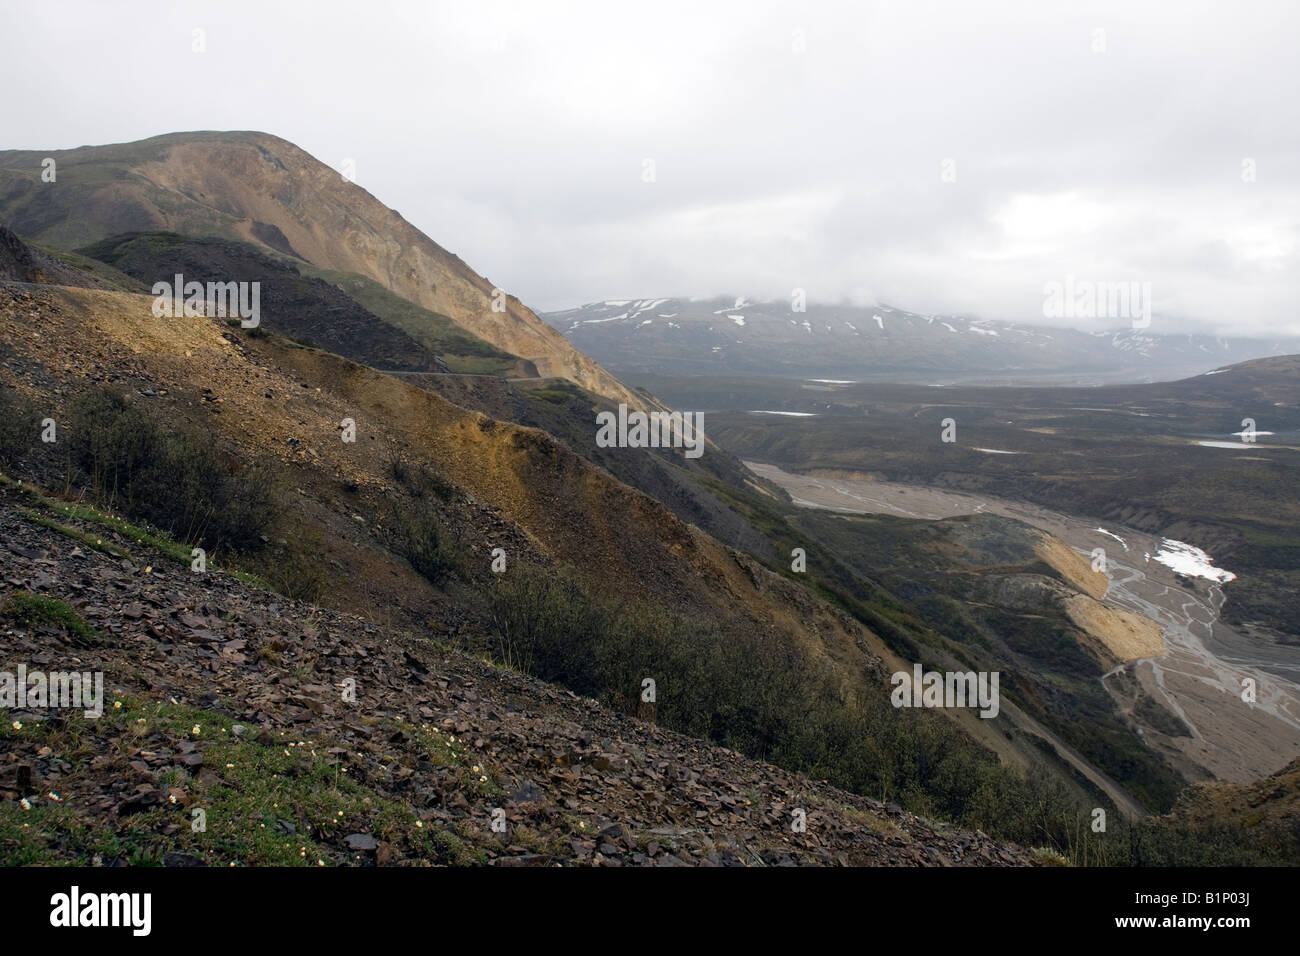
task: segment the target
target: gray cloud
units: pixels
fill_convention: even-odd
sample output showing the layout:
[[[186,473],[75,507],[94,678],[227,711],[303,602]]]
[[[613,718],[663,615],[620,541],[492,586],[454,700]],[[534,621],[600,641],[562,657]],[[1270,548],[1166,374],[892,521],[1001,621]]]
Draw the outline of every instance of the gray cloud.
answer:
[[[1296,107],[1300,16],[1290,3],[559,3],[317,3],[307,6],[228,1],[184,4],[67,2],[11,11],[0,39],[0,74],[8,91],[3,147],[50,148],[126,140],[183,129],[261,129],[290,139],[331,165],[355,158],[358,182],[500,285],[541,310],[607,297],[733,294],[775,298],[804,287],[812,300],[880,299],[918,310],[959,312],[1042,322],[1043,283],[1064,278],[1151,282],[1158,330],[1193,329],[1261,335],[1300,334],[1294,302],[1300,239],[1300,125]],[[191,30],[206,30],[207,53],[191,53]],[[1242,182],[1245,159],[1256,163],[1257,181]],[[955,183],[939,176],[945,159],[955,161]],[[656,182],[641,181],[645,159],[655,162]]]

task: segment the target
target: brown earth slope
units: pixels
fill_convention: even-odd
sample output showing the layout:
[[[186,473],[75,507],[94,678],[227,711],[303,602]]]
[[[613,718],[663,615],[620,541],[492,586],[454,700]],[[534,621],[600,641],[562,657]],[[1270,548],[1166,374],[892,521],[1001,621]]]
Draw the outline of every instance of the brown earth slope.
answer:
[[[848,681],[879,670],[879,662],[860,649],[874,638],[857,622],[676,517],[666,507],[587,462],[545,432],[488,419],[392,376],[273,337],[246,336],[213,318],[156,319],[148,296],[53,287],[26,289],[0,287],[0,334],[7,346],[5,377],[57,419],[64,412],[68,395],[93,380],[134,396],[180,428],[192,423],[215,429],[239,461],[274,460],[289,471],[291,515],[277,533],[300,543],[314,532],[321,561],[337,569],[326,599],[333,607],[368,607],[383,615],[455,603],[427,586],[383,548],[387,496],[395,489],[387,464],[395,451],[429,460],[461,491],[447,516],[467,554],[468,574],[487,574],[493,547],[575,566],[587,579],[602,581],[610,593],[659,603],[706,620],[781,636],[837,663]],[[356,422],[357,441],[348,445],[339,438],[344,418]]]

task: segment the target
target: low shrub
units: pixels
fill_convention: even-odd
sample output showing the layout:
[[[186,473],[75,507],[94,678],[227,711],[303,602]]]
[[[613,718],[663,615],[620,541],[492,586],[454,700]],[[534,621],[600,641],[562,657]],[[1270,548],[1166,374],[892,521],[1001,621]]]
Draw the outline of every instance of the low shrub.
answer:
[[[183,541],[204,545],[209,550],[224,548],[246,551],[260,547],[262,534],[277,515],[278,482],[273,472],[263,467],[240,467],[223,458],[211,436],[195,430],[167,430],[125,397],[103,389],[75,399],[69,411],[69,442],[73,462],[86,475],[93,495],[106,506],[148,522]]]

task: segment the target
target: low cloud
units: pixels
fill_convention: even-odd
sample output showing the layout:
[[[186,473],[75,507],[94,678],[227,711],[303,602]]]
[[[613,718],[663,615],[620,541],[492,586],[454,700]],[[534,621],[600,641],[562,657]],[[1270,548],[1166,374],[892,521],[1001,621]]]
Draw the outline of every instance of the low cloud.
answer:
[[[433,5],[377,2],[366,6],[317,4],[312,12],[237,1],[185,5],[69,3],[27,10],[0,41],[0,71],[12,91],[42,85],[42,96],[15,97],[7,112],[4,147],[41,148],[127,140],[178,129],[259,128],[291,139],[329,164],[354,156],[358,182],[500,285],[541,310],[610,297],[733,294],[775,298],[804,287],[812,300],[879,299],[910,308],[1042,322],[1043,284],[1066,278],[1151,283],[1157,330],[1300,335],[1294,299],[1300,226],[1300,124],[1294,123],[1300,16],[1291,4],[1044,3],[661,3],[646,7],[594,3]],[[193,26],[207,29],[205,60],[188,50]],[[104,48],[122,69],[103,72]]]

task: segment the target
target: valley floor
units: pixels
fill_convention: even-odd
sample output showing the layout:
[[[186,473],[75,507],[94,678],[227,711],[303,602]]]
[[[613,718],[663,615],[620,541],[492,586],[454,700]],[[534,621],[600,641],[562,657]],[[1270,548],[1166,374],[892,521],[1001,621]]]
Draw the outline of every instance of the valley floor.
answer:
[[[976,513],[992,513],[1014,518],[1047,532],[1088,556],[1096,548],[1106,549],[1110,582],[1104,603],[1139,614],[1159,624],[1166,648],[1164,655],[1131,659],[1102,678],[1123,707],[1125,680],[1137,679],[1150,694],[1160,696],[1191,730],[1191,737],[1172,737],[1143,726],[1144,739],[1162,751],[1193,780],[1206,778],[1245,783],[1277,771],[1300,753],[1300,648],[1248,639],[1218,619],[1225,597],[1223,586],[1197,577],[1191,589],[1170,569],[1154,560],[1162,538],[1120,526],[1099,527],[1096,522],[1033,505],[943,489],[825,474],[795,474],[769,464],[745,462],[753,471],[785,488],[797,505],[853,513],[933,519]],[[1255,680],[1257,702],[1251,706],[1240,701],[1243,678]]]

